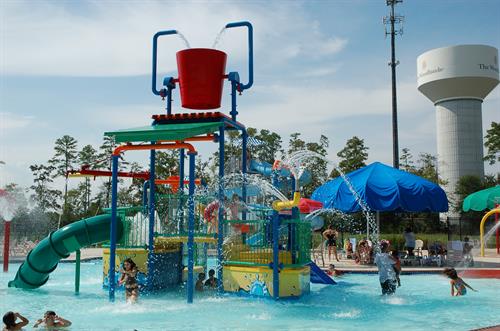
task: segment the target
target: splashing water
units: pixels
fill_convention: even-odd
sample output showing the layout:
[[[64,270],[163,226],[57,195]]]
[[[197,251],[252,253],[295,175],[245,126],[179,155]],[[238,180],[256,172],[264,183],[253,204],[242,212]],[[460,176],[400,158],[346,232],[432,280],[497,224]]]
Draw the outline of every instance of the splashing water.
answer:
[[[306,150],[299,150],[287,155],[281,162],[284,167],[288,168],[294,177],[297,184],[301,184],[298,181],[303,174],[306,169],[312,161],[316,158],[328,162],[328,160],[322,155],[318,153],[312,151]],[[300,186],[296,185],[297,189]]]
[[[485,247],[490,238],[496,233],[497,229],[500,229],[500,222],[498,222],[484,235],[483,240]]]
[[[282,160],[282,164],[288,167],[296,179],[301,177],[306,169],[309,161],[310,162],[315,158],[317,158],[331,164],[332,162],[322,155],[313,151],[305,150],[301,150],[290,154]],[[349,179],[340,168],[334,165],[334,168],[340,173],[341,177],[346,184],[349,190],[355,198],[356,202],[361,208],[364,215],[367,221],[368,226],[372,231],[367,231],[368,238],[375,243],[379,241],[377,228],[378,229],[377,223],[373,216],[370,208],[355,189]],[[378,248],[378,245],[374,246]]]
[[[216,180],[214,184],[209,188],[210,195],[217,196],[219,187],[224,191],[231,190],[237,188],[241,188],[243,184],[257,188],[263,196],[270,196],[278,199],[282,201],[288,201],[287,197],[283,193],[264,178],[259,175],[253,174],[249,174],[235,173],[233,174],[229,174],[223,177],[222,181]]]
[[[308,220],[314,223],[314,219],[323,215],[330,215],[336,218],[339,226],[343,229],[341,231],[353,233],[362,233],[365,228],[359,222],[355,222],[355,218],[351,215],[334,208],[323,208],[315,211],[309,214],[305,218],[305,220]]]
[[[189,49],[191,48],[190,44],[187,39],[181,32],[177,31],[177,34],[181,40],[185,43],[186,48]]]
[[[11,221],[14,216],[16,211],[20,206],[20,204],[13,196],[5,194],[0,196],[0,220]]]
[[[378,235],[378,230],[377,232],[378,227],[377,222],[374,218],[370,208],[357,192],[347,176],[343,172],[339,167],[335,167],[340,174],[347,186],[350,191],[354,196],[358,205],[360,206],[365,217],[366,218],[368,227],[374,231],[370,232],[368,228],[367,232],[368,238],[376,244],[375,247],[377,250],[379,247],[377,244],[379,240]]]
[[[220,31],[217,35],[212,45],[212,48],[215,49],[217,49],[216,48],[220,42],[226,30],[226,28],[225,27],[220,30]]]

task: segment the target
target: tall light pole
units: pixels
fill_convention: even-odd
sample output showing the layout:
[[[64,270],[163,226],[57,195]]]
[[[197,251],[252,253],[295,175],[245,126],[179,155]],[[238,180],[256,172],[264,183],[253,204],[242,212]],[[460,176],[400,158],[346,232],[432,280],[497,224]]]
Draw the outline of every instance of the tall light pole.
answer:
[[[390,35],[391,39],[391,60],[388,65],[391,67],[392,81],[392,124],[393,146],[393,168],[399,168],[399,153],[398,132],[397,109],[396,79],[396,67],[400,62],[396,60],[395,53],[395,37],[398,33],[400,36],[403,32],[402,25],[404,17],[399,15],[395,15],[394,8],[397,3],[402,3],[403,0],[386,0],[386,5],[390,7],[390,15],[383,18],[383,22],[386,27],[385,36]],[[395,29],[395,24],[399,24],[399,29]],[[388,24],[390,27],[389,32],[387,28]]]

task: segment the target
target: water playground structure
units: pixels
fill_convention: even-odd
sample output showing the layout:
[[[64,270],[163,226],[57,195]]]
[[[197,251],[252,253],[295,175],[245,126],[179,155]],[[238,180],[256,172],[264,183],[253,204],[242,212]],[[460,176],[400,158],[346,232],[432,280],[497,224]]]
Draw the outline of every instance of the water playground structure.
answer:
[[[161,291],[186,282],[187,302],[193,302],[195,274],[207,271],[208,251],[216,251],[217,291],[281,298],[299,297],[308,293],[311,281],[333,284],[332,280],[311,262],[311,222],[301,217],[301,212],[309,213],[322,206],[301,198],[299,187],[311,179],[307,171],[296,172],[280,163],[272,164],[247,159],[247,134],[245,126],[237,120],[237,97],[253,86],[253,27],[248,21],[226,24],[226,29],[246,28],[248,41],[248,82],[242,83],[238,72],[225,73],[227,54],[216,49],[190,48],[177,52],[178,78],[164,77],[160,89],[157,85],[157,47],[159,38],[178,34],[177,30],[161,31],[153,36],[152,75],[152,92],[166,101],[166,113],[152,116],[153,122],[149,126],[105,132],[119,144],[112,154],[112,169],[110,173],[84,168],[72,176],[111,176],[111,207],[103,214],[70,224],[52,233],[38,244],[28,255],[8,287],[33,289],[44,285],[61,260],[77,251],[77,270],[79,270],[79,249],[93,244],[107,242],[103,255],[103,285],[109,292],[109,300],[114,300],[116,291],[121,288],[117,284],[121,262],[130,257],[135,261],[139,270],[138,280],[143,292]],[[276,188],[286,182],[292,186],[292,199],[275,200],[272,204],[245,207],[238,218],[225,217],[226,201],[237,194],[245,205],[256,189],[249,178],[251,172],[269,178]],[[219,155],[218,183],[214,197],[203,193],[201,181],[195,177],[196,143],[216,143]],[[225,133],[231,130],[240,131],[242,140],[241,179],[237,184],[228,184],[225,166]],[[131,177],[144,179],[143,204],[138,206],[118,206],[118,177]],[[118,172],[120,155],[133,151],[149,151],[149,172],[136,174]],[[155,173],[156,153],[160,150],[178,150],[178,175],[167,179],[157,178]],[[223,89],[226,80],[230,82],[231,100],[229,115],[211,110],[220,108]],[[172,91],[179,87],[182,107],[205,112],[173,113]],[[213,206],[206,216],[205,212],[209,206]],[[170,190],[159,189],[169,185]],[[184,163],[187,154],[188,166]]]

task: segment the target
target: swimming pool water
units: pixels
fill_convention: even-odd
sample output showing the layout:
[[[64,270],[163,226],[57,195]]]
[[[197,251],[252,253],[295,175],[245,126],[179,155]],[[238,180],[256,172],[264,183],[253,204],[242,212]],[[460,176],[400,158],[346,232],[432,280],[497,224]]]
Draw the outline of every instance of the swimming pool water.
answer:
[[[25,315],[32,324],[49,309],[72,321],[73,325],[69,330],[220,330],[379,330],[463,330],[500,324],[500,280],[470,279],[466,281],[480,292],[471,292],[465,297],[451,297],[448,279],[439,275],[410,275],[401,277],[402,286],[393,297],[384,297],[380,295],[378,276],[353,274],[338,278],[338,286],[312,285],[311,294],[300,299],[275,302],[270,300],[226,295],[219,297],[211,292],[195,293],[195,304],[187,305],[183,287],[160,295],[141,296],[138,304],[132,305],[124,303],[123,292],[117,293],[117,302],[109,303],[106,292],[101,286],[102,262],[82,262],[80,295],[74,295],[74,263],[61,263],[45,286],[36,290],[24,290],[7,288],[7,284],[14,276],[19,264],[11,264],[9,274],[0,274],[0,309],[2,314],[9,310],[17,311]]]

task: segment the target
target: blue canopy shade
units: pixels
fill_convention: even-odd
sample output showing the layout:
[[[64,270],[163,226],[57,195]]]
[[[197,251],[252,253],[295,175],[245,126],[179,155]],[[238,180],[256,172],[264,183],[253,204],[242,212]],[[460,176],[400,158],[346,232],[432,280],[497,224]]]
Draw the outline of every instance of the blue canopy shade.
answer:
[[[346,175],[358,195],[364,200],[371,210],[378,211],[400,211],[419,212],[423,211],[442,212],[448,211],[448,201],[444,190],[439,186],[427,180],[412,174],[383,164],[378,161],[365,167],[352,172]],[[325,208],[333,208],[348,213],[361,211],[361,207],[356,201],[355,197],[342,178],[339,177],[329,181],[315,190],[311,198],[323,203]]]

